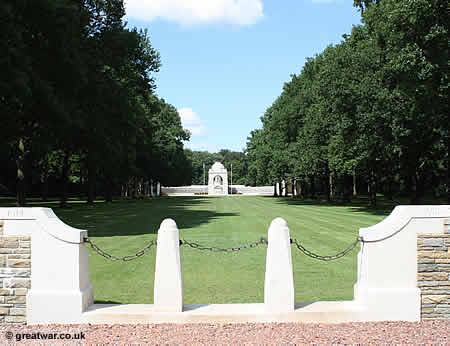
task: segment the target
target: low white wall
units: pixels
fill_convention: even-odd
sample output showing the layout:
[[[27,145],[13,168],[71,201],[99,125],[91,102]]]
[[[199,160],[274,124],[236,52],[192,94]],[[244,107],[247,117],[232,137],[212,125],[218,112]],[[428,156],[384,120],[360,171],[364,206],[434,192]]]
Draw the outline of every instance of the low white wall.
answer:
[[[355,296],[353,302],[318,302],[310,304],[294,303],[294,288],[288,224],[280,218],[273,221],[268,232],[269,241],[266,259],[265,291],[263,307],[247,304],[236,305],[217,309],[227,316],[237,315],[237,319],[257,320],[272,321],[319,321],[336,322],[397,320],[420,321],[420,291],[417,285],[417,234],[444,234],[444,221],[450,217],[450,205],[440,206],[399,206],[382,222],[372,227],[360,229],[359,234],[363,241],[358,257],[358,277],[354,289]],[[89,260],[84,241],[88,231],[75,229],[66,225],[58,219],[50,208],[0,208],[0,218],[3,222],[3,236],[31,236],[31,287],[26,298],[27,320],[28,324],[64,323],[94,322],[96,310],[101,316],[104,306],[93,305],[93,290],[89,280]],[[155,280],[155,304],[147,309],[148,313],[143,321],[189,320],[196,312],[183,312],[183,290],[180,254],[179,231],[174,220],[164,220],[158,234]],[[218,316],[216,312],[212,312],[212,320]],[[206,318],[201,312],[198,318]]]
[[[208,194],[208,185],[193,185],[191,186],[169,187],[161,187],[161,193],[165,195],[172,196],[192,196],[197,195]],[[273,195],[274,190],[273,186],[260,186],[256,187],[241,185],[229,185],[228,187],[230,191],[232,189],[233,194],[252,195]]]
[[[161,189],[161,194],[171,196],[193,196],[197,194],[207,194],[208,192],[208,186],[206,185],[193,185],[191,186],[170,187],[166,187],[162,186]]]
[[[82,313],[93,303],[93,288],[89,280],[89,257],[83,240],[87,235],[87,231],[73,228],[65,224],[48,208],[0,208],[0,220],[4,221],[3,232],[4,236],[22,236],[27,235],[31,236],[31,289],[27,292],[26,305],[26,315],[28,323],[79,323],[82,317]]]
[[[390,215],[381,222],[371,227],[360,229],[359,234],[364,239],[358,257],[358,275],[357,282],[354,287],[354,300],[365,309],[363,316],[363,321],[394,320],[403,320],[416,321],[420,320],[420,309],[421,301],[420,290],[417,286],[417,233],[434,234],[440,234],[444,232],[443,221],[450,216],[450,205],[440,206],[397,206]]]

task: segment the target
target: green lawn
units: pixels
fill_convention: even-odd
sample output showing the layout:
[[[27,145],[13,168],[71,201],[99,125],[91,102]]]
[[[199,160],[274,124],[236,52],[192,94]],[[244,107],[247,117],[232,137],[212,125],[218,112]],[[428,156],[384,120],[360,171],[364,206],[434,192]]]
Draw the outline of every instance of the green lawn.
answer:
[[[59,209],[56,204],[48,204],[62,220],[72,226],[88,230],[90,239],[107,252],[119,256],[132,254],[156,238],[159,225],[165,217],[173,218],[181,231],[181,238],[209,246],[232,247],[252,242],[266,236],[270,222],[277,217],[283,217],[288,223],[292,237],[300,240],[305,247],[320,254],[333,254],[342,250],[355,240],[359,228],[375,224],[388,215],[392,206],[373,210],[365,208],[365,201],[348,206],[315,201],[299,201],[288,198],[235,196],[231,197],[163,197],[158,199],[133,201],[116,201],[111,204],[98,203],[91,207],[74,201],[69,209]],[[222,303],[263,302],[263,295],[266,245],[236,253],[214,253],[196,250],[183,246],[181,249],[185,303]],[[154,247],[146,256],[131,262],[111,262],[99,256],[89,249],[91,282],[94,286],[96,302],[138,303],[152,303],[155,257]],[[353,285],[356,280],[356,257],[359,247],[344,258],[331,262],[323,262],[306,257],[292,246],[296,301],[337,300],[347,300],[353,298]],[[37,202],[33,205],[43,205]]]

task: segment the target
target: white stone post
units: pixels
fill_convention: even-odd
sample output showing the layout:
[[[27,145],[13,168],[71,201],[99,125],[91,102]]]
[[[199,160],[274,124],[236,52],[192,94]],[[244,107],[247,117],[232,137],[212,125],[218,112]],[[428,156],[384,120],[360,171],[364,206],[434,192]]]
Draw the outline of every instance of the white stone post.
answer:
[[[154,287],[154,303],[156,311],[165,312],[181,312],[183,309],[183,291],[182,272],[180,256],[180,244],[179,231],[174,220],[170,219],[165,219],[161,224],[158,233],[156,259]]]
[[[157,183],[157,191],[156,195],[159,197],[161,194],[161,185],[159,181]]]
[[[154,197],[154,191],[153,180],[150,180],[150,193],[151,197]]]
[[[268,231],[268,244],[266,260],[266,266],[264,292],[264,299],[265,307],[267,311],[281,312],[294,311],[295,299],[294,290],[293,271],[290,240],[290,233],[286,221],[281,218],[277,218],[272,221]]]

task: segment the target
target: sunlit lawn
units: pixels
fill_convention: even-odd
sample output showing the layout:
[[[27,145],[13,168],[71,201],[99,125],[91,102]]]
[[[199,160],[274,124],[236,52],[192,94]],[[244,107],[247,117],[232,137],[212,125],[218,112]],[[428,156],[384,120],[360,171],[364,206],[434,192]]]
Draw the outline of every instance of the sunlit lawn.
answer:
[[[182,238],[209,246],[233,247],[249,243],[266,236],[270,222],[277,217],[283,217],[288,223],[292,238],[297,238],[308,249],[321,254],[333,254],[347,247],[357,236],[359,228],[375,224],[388,215],[393,206],[387,205],[376,210],[365,208],[366,201],[360,200],[350,206],[346,206],[318,201],[300,201],[289,198],[256,197],[251,196],[230,196],[226,197],[165,197],[149,200],[127,201],[115,201],[111,204],[97,203],[93,206],[88,206],[76,200],[71,201],[70,208],[60,209],[57,202],[45,204],[39,202],[31,203],[30,206],[44,205],[52,208],[61,219],[72,226],[88,230],[90,239],[107,252],[117,256],[132,255],[156,237],[159,225],[164,218],[172,218],[177,222]],[[266,245],[236,253],[220,253],[196,250],[182,245],[181,251],[182,257],[184,292],[184,303],[201,303],[263,302],[263,293]],[[99,256],[90,249],[90,274],[97,302],[140,303],[152,303],[155,257],[154,247],[146,256],[131,262],[111,262]],[[331,262],[324,262],[308,258],[292,246],[296,301],[334,300],[353,299],[353,285],[356,280],[356,257],[359,247],[344,258]],[[0,206],[10,205],[12,201],[2,200]]]

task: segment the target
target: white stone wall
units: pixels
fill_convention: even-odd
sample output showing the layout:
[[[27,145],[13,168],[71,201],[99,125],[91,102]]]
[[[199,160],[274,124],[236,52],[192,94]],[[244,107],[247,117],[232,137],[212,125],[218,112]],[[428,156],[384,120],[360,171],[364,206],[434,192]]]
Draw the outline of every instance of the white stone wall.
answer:
[[[191,186],[169,187],[161,187],[161,191],[162,195],[171,196],[183,196],[208,195],[208,186],[204,185],[193,185]],[[273,195],[274,190],[273,186],[264,186],[256,187],[241,185],[229,185],[229,190],[231,195],[231,189],[233,190],[233,194],[244,195],[264,195],[269,196]]]
[[[26,321],[33,324],[38,323],[79,323],[83,313],[93,302],[93,289],[89,281],[89,259],[84,240],[87,236],[87,231],[75,229],[65,224],[48,208],[0,208],[0,218],[3,222],[0,250],[7,256],[2,258],[8,268],[1,268],[3,287],[8,290],[3,293],[17,298],[5,298],[5,303],[3,311],[6,322],[19,322],[24,320],[26,310]],[[26,298],[26,306],[22,303]],[[20,288],[29,290],[16,290]],[[18,298],[21,293],[23,298]]]
[[[449,272],[448,223],[450,216],[450,206],[398,206],[385,220],[371,227],[360,229],[359,235],[363,240],[358,257],[358,275],[354,290],[354,301],[337,302],[294,303],[295,289],[302,290],[293,283],[293,273],[289,229],[287,223],[281,218],[274,219],[268,231],[268,242],[264,291],[264,304],[224,304],[203,309],[198,305],[185,308],[183,304],[183,289],[179,235],[175,221],[167,219],[162,222],[158,236],[155,276],[155,305],[124,305],[123,309],[118,305],[106,306],[93,304],[93,289],[89,281],[89,260],[84,239],[87,235],[86,231],[74,229],[62,223],[49,208],[0,208],[0,288],[0,321],[4,323],[14,323],[26,321],[30,324],[63,323],[87,323],[103,321],[117,322],[122,310],[129,316],[132,310],[136,317],[132,321],[150,322],[187,321],[214,321],[218,320],[257,321],[325,322],[332,323],[345,322],[398,320],[418,321],[422,318],[449,318],[448,277]]]
[[[443,225],[444,220],[450,217],[450,206],[446,205],[439,206],[397,206],[388,217],[378,224],[371,227],[360,229],[359,235],[367,242],[362,244],[358,257],[358,278],[354,288],[355,301],[367,310],[363,316],[365,321],[393,320],[400,320],[419,321],[421,308],[421,292],[418,286],[417,276],[418,270],[418,251],[417,242],[418,234],[444,234]]]
[[[173,196],[187,196],[202,195],[206,195],[208,192],[208,187],[205,185],[194,185],[190,186],[170,187],[161,187],[161,193],[162,195]]]

